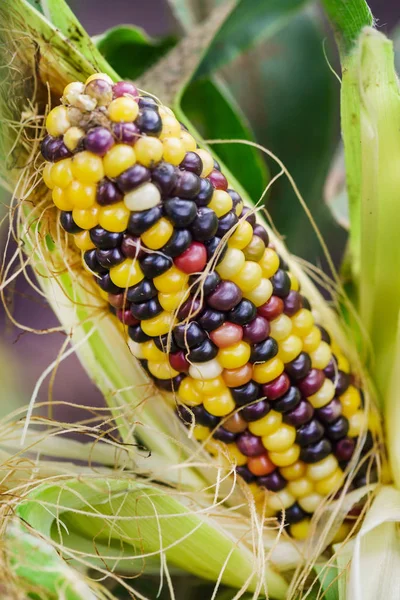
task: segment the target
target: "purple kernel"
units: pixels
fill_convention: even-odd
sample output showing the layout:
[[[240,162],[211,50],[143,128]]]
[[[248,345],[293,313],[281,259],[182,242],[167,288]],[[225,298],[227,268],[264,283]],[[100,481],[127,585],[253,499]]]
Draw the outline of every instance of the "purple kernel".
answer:
[[[347,390],[350,385],[351,381],[351,375],[340,370],[339,370],[334,380],[335,389],[335,393],[337,396],[341,396]]]
[[[122,199],[122,195],[115,184],[111,181],[107,179],[103,179],[97,186],[96,201],[102,206],[110,205],[118,202]]]
[[[303,396],[307,397],[311,396],[317,392],[322,386],[325,380],[325,375],[322,370],[316,369],[312,369],[306,377],[298,382],[298,387]]]
[[[268,338],[270,331],[270,326],[268,321],[264,318],[260,316],[256,316],[251,322],[243,326],[243,340],[252,344],[261,342]]]
[[[139,128],[133,123],[128,122],[124,123],[115,123],[113,126],[113,132],[117,140],[124,143],[129,144],[134,144],[137,140],[140,134]]]
[[[195,297],[191,297],[183,303],[178,312],[178,320],[184,320],[189,317],[195,318],[199,314],[202,309],[202,304],[200,298]]]
[[[333,398],[330,402],[321,408],[316,410],[316,416],[318,419],[320,421],[327,424],[330,424],[334,422],[341,416],[342,412],[342,406],[340,402],[337,398]]]
[[[194,152],[190,151],[186,153],[186,154],[183,160],[179,165],[180,169],[183,169],[190,172],[194,173],[199,176],[201,175],[203,168],[203,163],[199,155]]]
[[[283,415],[283,421],[287,424],[298,427],[306,423],[312,419],[314,413],[314,409],[310,403],[306,400],[302,400],[295,409]]]
[[[255,475],[251,473],[247,466],[240,466],[236,467],[236,474],[243,478],[246,483],[252,483],[256,479]]]
[[[125,95],[129,95],[134,97],[137,102],[139,95],[138,90],[136,86],[132,83],[127,81],[120,81],[114,84],[112,89],[114,97],[117,98]]]
[[[95,154],[100,156],[104,156],[109,149],[114,145],[114,139],[110,131],[104,127],[97,127],[90,130],[87,134],[84,140],[84,145],[85,149]]]
[[[291,290],[288,295],[284,299],[284,313],[291,317],[293,316],[301,309],[302,305],[301,295],[297,291]]]
[[[242,299],[242,292],[238,286],[229,280],[224,280],[217,287],[207,298],[207,302],[212,309],[219,310],[223,310],[225,311],[230,310],[236,306]]]
[[[71,153],[65,145],[62,137],[55,138],[49,135],[47,135],[43,140],[41,144],[41,153],[45,160],[52,162],[56,162],[65,158],[71,156]]]
[[[356,443],[355,439],[346,437],[337,442],[335,446],[334,452],[336,457],[337,457],[338,461],[349,461],[353,454],[355,449]]]
[[[150,170],[139,164],[137,164],[125,170],[121,175],[119,175],[116,181],[119,189],[125,193],[130,191],[134,189],[140,185],[150,180],[151,176]]]
[[[267,475],[258,477],[256,481],[257,485],[266,489],[273,492],[277,492],[282,490],[286,485],[286,481],[277,469],[271,473]]]
[[[232,443],[236,440],[237,436],[237,434],[229,431],[222,427],[220,427],[213,433],[213,438],[228,444]]]
[[[269,243],[269,236],[267,232],[263,226],[258,224],[256,224],[253,228],[253,234],[256,235],[262,239],[266,247]]]
[[[325,374],[329,379],[334,380],[335,377],[338,370],[337,368],[337,364],[336,360],[333,356],[324,371]]]
[[[265,453],[265,449],[262,443],[261,438],[254,435],[247,431],[239,435],[236,442],[239,449],[244,455],[249,457],[258,456]]]
[[[140,237],[136,237],[129,234],[125,233],[122,241],[121,248],[122,252],[126,257],[136,259],[140,259],[144,257],[145,253],[141,243]]]
[[[251,224],[253,228],[253,231],[256,224],[256,217],[254,211],[253,211],[248,207],[244,207],[240,216],[240,218],[244,219],[243,218]]]

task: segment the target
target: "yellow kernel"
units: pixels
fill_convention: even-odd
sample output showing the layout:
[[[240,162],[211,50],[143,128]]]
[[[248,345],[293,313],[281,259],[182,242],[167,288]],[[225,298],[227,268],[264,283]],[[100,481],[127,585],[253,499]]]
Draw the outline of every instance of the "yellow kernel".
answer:
[[[46,128],[48,133],[52,136],[57,137],[62,135],[68,130],[71,125],[68,116],[68,111],[66,107],[62,105],[60,105],[51,110],[46,119]]]
[[[159,379],[171,379],[179,374],[178,371],[174,370],[171,366],[167,359],[162,363],[151,362],[153,361],[148,361],[148,368],[151,374],[155,377]]]
[[[226,445],[226,449],[228,453],[230,461],[236,465],[237,466],[243,466],[247,463],[248,457],[247,457],[241,453],[236,444],[232,443],[233,444],[228,444]]]
[[[217,440],[213,439],[209,440],[204,446],[204,448],[207,452],[213,456],[224,455],[225,455],[225,444]]]
[[[262,442],[265,448],[269,451],[282,452],[288,450],[293,444],[295,440],[296,436],[296,429],[290,425],[282,424],[274,433],[267,435],[262,436]]]
[[[322,341],[317,348],[317,349],[310,353],[310,356],[312,364],[312,368],[324,370],[327,367],[332,357],[332,352],[330,346],[326,342]]]
[[[63,140],[66,147],[72,152],[76,149],[79,143],[85,134],[84,130],[78,127],[74,126],[69,128],[63,136]]]
[[[298,503],[302,509],[311,514],[315,512],[319,507],[323,503],[324,497],[315,492],[311,494],[302,498],[298,499]]]
[[[166,244],[171,237],[174,231],[173,226],[170,221],[162,217],[151,227],[147,231],[142,234],[141,238],[144,244],[149,248],[155,250],[159,249]]]
[[[179,387],[178,394],[181,400],[189,406],[193,406],[200,405],[203,400],[201,395],[198,391],[194,385],[194,380],[190,377],[186,377],[181,383]]]
[[[232,412],[236,408],[235,403],[229,390],[227,390],[215,396],[205,396],[203,403],[204,407],[211,415],[222,417],[227,415]]]
[[[320,494],[324,496],[330,495],[333,491],[337,491],[341,486],[344,479],[344,475],[343,471],[338,467],[331,475],[327,477],[316,482],[315,487],[315,491]]]
[[[241,341],[226,348],[221,348],[218,353],[217,359],[221,365],[224,369],[232,369],[239,368],[245,365],[248,361],[250,357],[251,351],[250,345],[245,342]]]
[[[335,390],[333,382],[326,378],[320,389],[314,394],[308,397],[309,402],[311,403],[313,407],[317,409],[322,407],[329,403],[333,398],[335,394]]]
[[[292,494],[297,498],[300,498],[308,495],[312,493],[314,489],[313,482],[306,478],[307,477],[303,477],[292,481],[290,481],[287,486],[288,491]]]
[[[73,177],[83,183],[96,183],[102,179],[104,175],[103,162],[100,157],[88,151],[83,151],[74,155],[71,166]]]
[[[164,139],[163,144],[163,159],[168,162],[176,166],[178,166],[183,160],[185,156],[186,152],[184,144],[179,138],[175,137],[169,137]]]
[[[273,434],[281,425],[282,421],[282,417],[281,413],[271,410],[267,415],[256,421],[250,422],[248,426],[251,433],[258,436],[264,436]]]
[[[71,160],[72,159],[68,158],[58,162],[53,165],[51,172],[51,179],[55,186],[62,188],[67,188],[72,181]]]
[[[286,467],[281,468],[280,471],[282,475],[286,480],[291,481],[297,480],[303,477],[306,473],[307,468],[305,463],[301,461],[297,461],[291,465]]]
[[[287,338],[279,342],[278,347],[279,345],[278,357],[285,363],[291,362],[293,360],[300,354],[303,348],[302,340],[297,336],[293,335],[289,335]]]
[[[314,325],[314,318],[310,310],[302,308],[292,317],[292,321],[293,331],[298,336],[302,337],[306,335],[310,332]]]
[[[53,167],[53,163],[49,162],[46,162],[44,169],[42,174],[44,182],[49,189],[53,189],[54,187],[54,183],[52,180],[51,176],[51,172]]]
[[[161,117],[165,117],[163,116],[168,115],[174,117],[175,117],[174,113],[172,110],[172,109],[165,105],[160,104],[158,107],[159,113]]]
[[[249,244],[252,239],[253,235],[253,229],[250,223],[246,221],[241,221],[236,228],[228,240],[228,246],[234,248],[241,250]]]
[[[138,139],[135,145],[135,150],[137,162],[147,167],[151,167],[161,161],[163,154],[164,147],[162,143],[158,138],[147,136]]]
[[[208,206],[210,208],[214,211],[217,217],[221,217],[228,213],[232,209],[233,203],[232,199],[229,194],[225,191],[216,189],[213,193],[211,200]]]
[[[348,418],[354,414],[355,414],[361,405],[361,396],[359,390],[352,385],[350,385],[346,391],[339,397],[342,407],[342,412],[344,416]]]
[[[123,201],[110,205],[101,207],[99,217],[99,222],[100,226],[108,231],[116,233],[125,231],[128,225],[130,215],[130,211],[126,207]]]
[[[144,332],[148,335],[152,337],[156,337],[168,333],[172,328],[174,326],[175,320],[172,314],[164,311],[151,319],[148,319],[141,322],[141,327]]]
[[[244,265],[240,271],[233,278],[232,276],[232,281],[244,292],[250,292],[259,286],[261,282],[262,278],[262,270],[260,266],[255,262],[251,261],[246,261]]]
[[[353,526],[352,522],[349,520],[341,523],[337,532],[332,540],[332,544],[336,544],[341,542],[345,540],[347,538],[351,531]]]
[[[86,79],[85,84],[86,85],[92,81],[98,79],[102,79],[106,81],[111,85],[113,84],[113,81],[110,76],[104,73],[94,73]]]
[[[123,262],[111,268],[109,272],[112,282],[116,285],[121,288],[126,288],[135,285],[141,281],[145,277],[141,269],[138,261],[133,259],[125,259]]]
[[[216,266],[216,270],[222,279],[230,279],[240,271],[243,267],[245,263],[245,257],[242,251],[235,248],[230,248],[228,247],[224,256],[220,263]]]
[[[84,209],[92,207],[95,203],[96,199],[96,186],[93,184],[86,184],[76,180],[73,180],[66,190],[66,196],[74,208],[79,208]]]
[[[284,314],[281,314],[275,319],[270,322],[270,336],[274,338],[275,340],[280,341],[286,339],[290,334],[292,330],[292,323],[291,318]]]
[[[210,437],[211,433],[209,428],[204,426],[198,425],[196,425],[193,430],[193,434],[194,438],[198,441],[203,441]]]
[[[139,107],[137,102],[133,98],[129,96],[121,96],[111,101],[108,107],[108,114],[111,121],[116,122],[130,122],[135,120],[137,116],[139,111]]]
[[[243,296],[247,299],[251,301],[257,307],[261,306],[269,300],[272,295],[273,291],[273,287],[271,281],[265,278],[262,278],[260,284],[252,290],[248,292],[243,292]]]
[[[299,283],[296,277],[289,271],[287,273],[289,277],[291,284],[291,288],[289,288],[293,291],[299,291],[300,287]]]
[[[201,175],[201,177],[206,177],[213,171],[214,167],[214,160],[210,153],[208,151],[201,149],[197,149],[196,152],[200,157],[202,161],[203,165],[203,169]]]
[[[191,134],[185,130],[181,130],[180,134],[180,138],[184,144],[186,152],[192,151],[196,151],[197,145],[195,140]]]
[[[54,204],[59,210],[66,211],[73,211],[73,205],[69,200],[66,194],[65,190],[59,187],[55,187],[52,191],[52,199]]]
[[[304,519],[296,523],[290,525],[290,535],[295,539],[301,541],[307,539],[310,533],[311,527],[311,519]]]
[[[74,241],[76,245],[80,250],[84,251],[89,250],[95,248],[95,246],[91,240],[89,231],[86,230],[81,232],[74,235]]]
[[[162,274],[154,278],[153,282],[155,286],[160,292],[165,293],[175,293],[181,291],[186,287],[188,280],[188,275],[184,273],[174,266],[172,266],[169,270]]]
[[[284,489],[276,493],[272,493],[268,495],[267,503],[270,508],[276,511],[280,511],[280,510],[289,508],[295,501],[295,498],[289,493],[287,489]]]
[[[91,229],[96,226],[99,222],[99,206],[95,205],[87,209],[74,208],[72,212],[73,219],[77,225],[83,229]]]
[[[255,364],[253,370],[253,379],[258,383],[262,384],[269,383],[280,375],[281,375],[284,369],[284,364],[279,358],[275,357],[262,364]]]
[[[336,470],[338,466],[338,462],[334,455],[331,454],[314,464],[309,464],[307,467],[307,477],[313,481],[319,481],[324,479],[328,477]]]
[[[346,373],[350,373],[350,364],[347,358],[340,352],[335,352],[335,355],[337,359],[338,369]]]
[[[364,433],[367,428],[368,421],[366,413],[362,410],[359,410],[353,414],[348,418],[349,422],[349,426],[348,437],[357,437],[361,434]]]
[[[225,391],[227,388],[224,381],[221,376],[219,376],[209,380],[195,380],[195,386],[199,393],[203,395],[216,395],[217,393]]]
[[[275,274],[279,267],[280,261],[278,254],[271,248],[266,247],[263,255],[259,263],[263,271],[264,277],[269,279]]]
[[[148,360],[154,362],[158,362],[160,363],[164,361],[166,356],[162,351],[158,349],[153,340],[149,340],[149,341],[142,343],[141,346],[143,357]]]
[[[111,178],[116,177],[136,163],[136,157],[135,150],[129,144],[116,144],[106,153],[103,159],[104,171],[105,175]]]
[[[309,353],[313,352],[319,345],[321,341],[321,332],[319,328],[315,326],[313,326],[308,334],[302,338],[303,346],[303,351]]]
[[[161,115],[162,121],[162,129],[159,138],[162,140],[172,137],[179,138],[182,131],[181,126],[179,122],[175,117],[176,116],[166,113],[165,115]]]
[[[169,294],[159,293],[158,295],[158,299],[161,306],[165,311],[171,312],[179,308],[188,296],[188,290],[181,290],[181,291]]]
[[[269,452],[269,458],[275,465],[279,467],[283,467],[288,466],[296,462],[299,458],[300,452],[300,447],[296,444],[291,445],[287,450],[280,452]]]
[[[243,209],[243,201],[240,200],[236,205],[235,209],[235,213],[237,217],[240,217],[242,213]]]

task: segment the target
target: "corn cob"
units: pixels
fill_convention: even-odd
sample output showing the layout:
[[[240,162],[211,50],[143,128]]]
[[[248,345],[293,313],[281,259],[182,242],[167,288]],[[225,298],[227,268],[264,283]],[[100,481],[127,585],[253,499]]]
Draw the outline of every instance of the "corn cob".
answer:
[[[236,473],[255,489],[269,489],[268,508],[287,523],[292,537],[303,539],[308,533],[310,518],[325,497],[342,488],[345,470],[355,450],[357,439],[366,424],[362,393],[344,355],[324,327],[315,323],[309,302],[299,291],[299,283],[269,241],[268,233],[236,191],[228,187],[228,181],[208,151],[199,148],[194,138],[166,107],[158,105],[152,97],[140,94],[132,82],[113,83],[107,75],[95,74],[84,83],[74,82],[65,87],[61,105],[54,108],[46,119],[47,134],[40,149],[46,162],[42,176],[60,213],[60,223],[83,253],[84,266],[94,275],[112,310],[128,331],[130,349],[159,388],[176,394],[179,417],[188,425],[195,418],[194,434],[201,441],[213,436],[215,442],[205,445],[212,453],[214,444],[222,444],[236,466]],[[360,486],[366,483],[366,472],[361,470],[352,485]],[[362,451],[367,452],[372,448],[372,436],[369,430]]]

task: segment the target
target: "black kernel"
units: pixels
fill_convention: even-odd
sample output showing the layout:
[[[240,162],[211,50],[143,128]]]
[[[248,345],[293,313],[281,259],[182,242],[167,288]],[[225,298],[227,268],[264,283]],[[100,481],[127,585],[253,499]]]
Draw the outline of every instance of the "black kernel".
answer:
[[[140,261],[140,266],[146,278],[152,279],[162,274],[168,270],[172,265],[172,259],[164,255],[156,253],[149,253],[144,256]]]
[[[177,227],[186,227],[192,223],[197,216],[197,209],[196,204],[192,201],[175,197],[165,201],[164,206],[164,210],[170,221]]]
[[[240,325],[244,325],[252,321],[256,316],[257,310],[254,304],[250,300],[243,299],[237,306],[227,313],[227,321]]]
[[[61,211],[60,216],[60,223],[63,228],[67,233],[74,234],[78,233],[82,231],[83,231],[74,221],[72,216],[72,212],[66,211]]]
[[[122,233],[117,233],[106,230],[99,226],[96,226],[90,230],[89,234],[92,241],[98,249],[108,249],[115,248],[121,244],[123,235]]]
[[[157,298],[152,298],[152,299],[142,303],[137,304],[133,303],[131,305],[131,312],[134,317],[142,321],[143,320],[150,319],[156,316],[162,312],[162,308]]]
[[[147,279],[143,279],[139,283],[135,285],[128,288],[127,293],[127,300],[130,302],[139,303],[144,302],[153,298],[158,295],[158,291],[154,286],[153,282]]]
[[[162,216],[162,209],[160,204],[148,210],[139,212],[133,212],[131,213],[128,225],[128,231],[135,236],[139,236],[145,232],[157,222]]]
[[[185,229],[176,229],[171,237],[167,243],[159,250],[166,255],[174,258],[178,256],[184,252],[190,245],[192,241],[192,235],[189,230]]]
[[[251,349],[251,355],[249,361],[252,363],[265,362],[271,359],[277,355],[278,351],[278,344],[274,338],[269,337],[262,342],[253,345]]]

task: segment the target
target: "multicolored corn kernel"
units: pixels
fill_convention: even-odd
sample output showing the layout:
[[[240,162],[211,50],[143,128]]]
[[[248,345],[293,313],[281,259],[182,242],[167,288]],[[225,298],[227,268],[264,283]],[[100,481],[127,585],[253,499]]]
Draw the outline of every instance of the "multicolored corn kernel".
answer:
[[[128,330],[131,350],[162,391],[173,392],[178,401],[180,418],[187,424],[195,423],[195,436],[212,454],[224,443],[239,476],[258,489],[267,491],[268,509],[287,522],[292,536],[303,540],[309,530],[310,517],[327,495],[334,495],[343,484],[345,470],[355,450],[357,440],[366,424],[362,393],[349,370],[349,363],[324,328],[316,323],[308,300],[301,294],[299,283],[268,239],[268,233],[227,180],[209,152],[198,147],[194,139],[167,108],[159,106],[150,96],[141,95],[131,82],[112,83],[108,77],[100,74],[91,76],[84,84],[78,82],[67,85],[61,104],[49,113],[46,123],[48,133],[41,145],[45,163],[43,178],[60,213],[60,222],[82,251],[84,263],[108,297],[111,309]],[[362,452],[370,451],[372,438],[369,433]],[[361,474],[354,485],[366,483]]]

